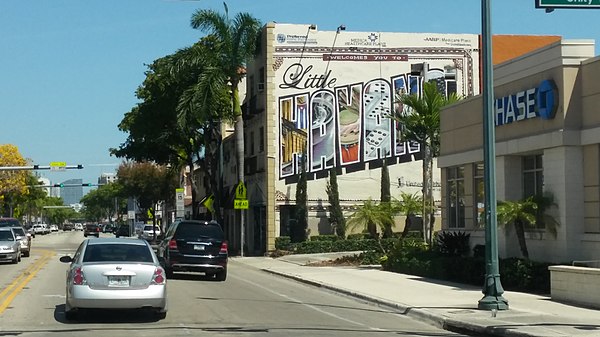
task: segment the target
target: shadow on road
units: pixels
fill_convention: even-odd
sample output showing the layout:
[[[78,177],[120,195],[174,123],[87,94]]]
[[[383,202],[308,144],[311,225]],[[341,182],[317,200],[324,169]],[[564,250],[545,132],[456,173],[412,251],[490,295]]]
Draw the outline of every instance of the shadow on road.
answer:
[[[55,307],[54,314],[55,321],[65,324],[113,323],[140,323],[155,322],[160,321],[156,316],[154,311],[141,309],[137,310],[114,310],[88,309],[79,311],[76,320],[66,320],[64,311],[65,309],[65,304],[60,304]]]

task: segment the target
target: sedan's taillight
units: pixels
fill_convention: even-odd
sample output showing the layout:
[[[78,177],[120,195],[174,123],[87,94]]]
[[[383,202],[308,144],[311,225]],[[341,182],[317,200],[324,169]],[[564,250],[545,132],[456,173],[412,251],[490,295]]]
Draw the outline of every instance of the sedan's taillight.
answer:
[[[73,271],[73,284],[76,285],[84,285],[86,284],[86,280],[82,270],[81,267],[79,267]]]
[[[223,241],[219,252],[221,254],[227,254],[228,252],[228,245],[227,241]]]
[[[178,248],[176,240],[173,239],[169,241],[168,245],[169,249],[175,250],[179,249]]]
[[[153,278],[152,279],[151,284],[160,285],[162,285],[166,283],[165,273],[164,272],[163,268],[159,267],[157,267],[154,272]]]

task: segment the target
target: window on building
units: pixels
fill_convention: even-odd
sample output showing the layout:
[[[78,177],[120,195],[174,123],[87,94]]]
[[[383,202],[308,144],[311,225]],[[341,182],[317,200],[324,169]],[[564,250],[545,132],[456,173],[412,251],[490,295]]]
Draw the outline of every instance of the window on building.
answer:
[[[259,134],[260,139],[259,140],[259,151],[260,153],[264,152],[264,144],[265,146],[264,138],[265,136],[264,131],[264,127],[260,127]]]
[[[474,223],[475,227],[480,228],[484,227],[485,219],[485,211],[484,207],[485,201],[484,171],[484,163],[475,163],[473,170],[474,174],[473,183],[474,190],[473,192],[475,204],[474,207]]]
[[[252,130],[250,133],[250,154],[251,156],[254,155],[254,133]]]
[[[461,166],[455,167],[447,168],[447,198],[448,220],[448,228],[464,228],[465,224],[464,183],[464,168]]]
[[[532,196],[541,195],[543,191],[543,176],[542,155],[523,156],[523,197],[526,198]]]
[[[543,196],[543,172],[542,155],[532,155],[523,157],[523,199],[534,196]],[[543,213],[538,213],[535,228],[541,229],[546,228],[543,219]]]

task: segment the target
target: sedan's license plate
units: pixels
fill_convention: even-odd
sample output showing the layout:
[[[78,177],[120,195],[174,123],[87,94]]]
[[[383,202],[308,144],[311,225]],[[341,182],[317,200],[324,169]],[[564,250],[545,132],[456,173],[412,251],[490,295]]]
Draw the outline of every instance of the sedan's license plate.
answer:
[[[194,250],[201,250],[201,251],[205,250],[205,246],[203,245],[194,245]]]
[[[109,276],[108,279],[108,285],[112,287],[128,287],[130,283],[130,281],[129,277],[125,276]]]

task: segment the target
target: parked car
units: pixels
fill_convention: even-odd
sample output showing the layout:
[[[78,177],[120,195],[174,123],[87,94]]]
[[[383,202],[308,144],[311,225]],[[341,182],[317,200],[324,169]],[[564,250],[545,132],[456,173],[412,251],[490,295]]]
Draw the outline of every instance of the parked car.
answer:
[[[94,236],[99,237],[100,231],[100,226],[97,224],[86,224],[84,228],[84,237],[86,237],[90,235]]]
[[[17,227],[11,227],[16,236],[16,238],[19,242],[20,244],[21,252],[22,256],[27,257],[31,256],[30,255],[31,245],[31,234],[26,231],[23,227],[19,226]]]
[[[119,228],[115,231],[115,235],[117,238],[122,237],[129,237],[130,235],[130,230],[129,225],[122,225],[118,227]]]
[[[158,254],[165,269],[168,277],[172,277],[174,272],[202,272],[209,276],[214,275],[214,278],[219,281],[225,281],[227,274],[228,252],[228,244],[225,239],[223,230],[217,222],[213,221],[205,221],[185,220],[172,224],[169,228],[166,233],[158,248]]]
[[[64,263],[70,263],[66,277],[66,290],[65,315],[68,320],[76,319],[81,309],[136,309],[149,308],[153,309],[159,319],[165,318],[167,313],[167,292],[165,272],[151,247],[145,240],[137,239],[100,238],[83,240],[73,257],[69,256],[61,256],[60,261]]]
[[[16,239],[16,235],[11,227],[0,227],[0,261],[9,261],[15,264],[21,261],[21,248],[20,241]]]
[[[36,236],[37,235],[44,235],[45,233],[45,225],[43,224],[34,224],[32,227],[32,229]]]
[[[144,226],[140,235],[141,238],[148,240],[152,240],[155,238],[155,234],[157,239],[161,234],[161,228],[157,226],[147,225],[145,226]],[[153,229],[154,226],[154,231]]]

